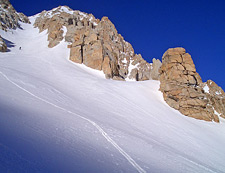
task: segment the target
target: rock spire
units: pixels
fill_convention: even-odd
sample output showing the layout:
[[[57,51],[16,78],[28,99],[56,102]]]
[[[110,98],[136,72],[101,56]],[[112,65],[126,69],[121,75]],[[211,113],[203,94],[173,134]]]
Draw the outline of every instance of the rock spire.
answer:
[[[219,116],[224,117],[225,113],[224,104],[225,106],[225,96],[223,90],[219,87],[212,81],[208,81],[205,83],[203,83],[201,77],[196,71],[196,69],[190,54],[185,52],[187,51],[183,48],[172,48],[167,50],[164,54],[162,58],[162,65],[160,69],[160,89],[163,93],[163,96],[168,105],[178,110],[183,114],[187,116],[202,120],[219,122]]]

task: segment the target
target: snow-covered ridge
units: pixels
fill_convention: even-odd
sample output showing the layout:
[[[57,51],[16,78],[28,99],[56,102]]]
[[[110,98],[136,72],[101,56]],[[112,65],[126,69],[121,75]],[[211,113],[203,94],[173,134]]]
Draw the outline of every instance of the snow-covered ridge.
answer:
[[[54,8],[51,10],[47,10],[49,11],[44,10],[44,11],[34,16],[38,17],[42,17],[51,18],[55,16],[56,14],[56,16],[60,16],[62,13],[66,13],[70,15],[76,16],[80,19],[79,20],[83,21],[85,19],[93,23],[94,26],[97,26],[98,24],[98,20],[96,19],[95,18],[92,14],[85,13],[78,10],[72,10],[70,7],[66,6],[61,6]]]
[[[44,10],[43,12],[36,14],[40,16],[40,15],[44,15],[43,16],[51,18],[52,17],[55,15],[59,15],[63,12],[69,14],[74,14],[75,11],[74,11],[70,8],[67,6],[61,6],[54,8],[51,10],[47,10],[49,11]]]

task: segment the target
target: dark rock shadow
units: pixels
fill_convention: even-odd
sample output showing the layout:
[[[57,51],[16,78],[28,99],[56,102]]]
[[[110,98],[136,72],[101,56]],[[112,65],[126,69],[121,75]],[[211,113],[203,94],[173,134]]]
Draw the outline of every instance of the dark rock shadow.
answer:
[[[24,30],[21,26],[20,24],[18,27],[18,28],[22,30]]]
[[[10,48],[15,47],[15,43],[12,42],[2,37],[3,40],[7,46],[7,51],[5,52],[10,52]]]

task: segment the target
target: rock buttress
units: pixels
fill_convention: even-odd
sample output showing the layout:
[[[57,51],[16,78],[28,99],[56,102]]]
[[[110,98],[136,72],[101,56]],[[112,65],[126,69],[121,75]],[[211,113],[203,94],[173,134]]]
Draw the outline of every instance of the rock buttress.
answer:
[[[218,115],[224,116],[225,111],[224,106],[225,101],[224,98],[224,92],[213,82],[211,82],[211,86],[208,81],[206,84],[202,82],[200,75],[196,71],[196,69],[190,54],[188,54],[184,48],[169,48],[164,54],[162,58],[162,65],[160,68],[160,91],[162,91],[164,99],[168,105],[178,110],[183,114],[187,116],[202,120],[219,122],[219,118]],[[210,88],[215,88],[210,90],[211,94],[204,89],[205,85]],[[217,90],[217,96],[215,93]]]

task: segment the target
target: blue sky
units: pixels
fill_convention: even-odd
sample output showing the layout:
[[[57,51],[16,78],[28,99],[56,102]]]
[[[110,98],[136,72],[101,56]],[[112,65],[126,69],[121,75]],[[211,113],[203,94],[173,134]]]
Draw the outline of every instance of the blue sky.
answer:
[[[147,1],[139,0],[113,0],[115,1],[91,0],[38,0],[33,1],[27,0],[11,0],[11,2],[17,11],[22,12],[28,16],[33,15],[44,10],[49,10],[60,5],[66,5],[75,10],[79,10],[84,12],[91,13],[97,18],[101,18],[104,16],[108,16],[110,20],[114,23],[118,31],[125,39],[127,41],[131,43],[136,53],[142,54],[143,58],[150,62],[152,58],[157,58],[161,60],[162,55],[168,48],[177,47],[184,47],[192,56],[198,72],[204,81],[211,79],[224,89],[225,89],[225,75],[224,71],[225,63],[225,0],[188,0],[184,1],[180,0],[151,0]]]

